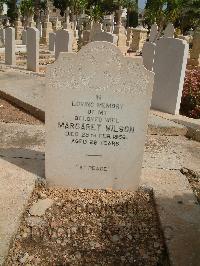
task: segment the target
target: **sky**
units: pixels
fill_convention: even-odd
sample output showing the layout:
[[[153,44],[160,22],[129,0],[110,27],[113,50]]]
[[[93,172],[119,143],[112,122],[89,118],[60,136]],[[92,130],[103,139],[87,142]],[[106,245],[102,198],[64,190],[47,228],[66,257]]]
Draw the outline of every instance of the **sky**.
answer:
[[[145,6],[146,0],[138,0],[139,9],[140,8],[142,8],[142,10]]]

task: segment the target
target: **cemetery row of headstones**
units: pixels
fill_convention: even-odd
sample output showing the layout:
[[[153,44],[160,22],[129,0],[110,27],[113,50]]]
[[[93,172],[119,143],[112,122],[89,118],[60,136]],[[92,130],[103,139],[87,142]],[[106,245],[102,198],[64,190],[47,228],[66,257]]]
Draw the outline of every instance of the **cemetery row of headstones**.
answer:
[[[152,25],[150,34],[149,41],[144,44],[142,52],[143,58],[143,64],[149,71],[153,71],[155,74],[154,87],[152,97],[151,107],[154,109],[173,114],[179,114],[181,100],[185,75],[186,67],[188,63],[197,67],[200,63],[200,34],[197,30],[193,37],[193,45],[192,50],[190,54],[190,59],[188,59],[189,51],[189,45],[187,41],[179,38],[174,38],[174,28],[172,24],[169,24],[165,30],[163,38],[158,39],[158,28],[156,24]]]
[[[152,108],[155,109],[174,114],[179,113],[181,99],[188,54],[188,45],[186,41],[174,38],[174,28],[172,24],[169,24],[165,30],[163,38],[158,39],[158,33],[157,26],[155,23],[151,29],[149,41],[144,44],[143,51],[143,64],[149,71],[153,71],[155,74],[155,80],[152,101]],[[55,58],[57,59],[60,52],[72,52],[74,35],[72,31],[62,29],[54,33],[49,33],[49,50],[55,51]],[[39,70],[39,38],[40,40],[39,31],[35,28],[28,28],[26,33],[27,51],[27,69],[36,72]],[[15,37],[14,28],[6,28],[5,41],[6,45],[5,52],[5,60],[6,64],[14,65],[16,63],[15,52]],[[102,31],[101,25],[97,23],[90,35],[90,41],[105,41],[110,42],[116,45],[116,35]],[[194,36],[194,39],[200,34],[198,34]],[[194,41],[194,44],[200,42]],[[199,56],[199,49],[198,51],[198,58]]]

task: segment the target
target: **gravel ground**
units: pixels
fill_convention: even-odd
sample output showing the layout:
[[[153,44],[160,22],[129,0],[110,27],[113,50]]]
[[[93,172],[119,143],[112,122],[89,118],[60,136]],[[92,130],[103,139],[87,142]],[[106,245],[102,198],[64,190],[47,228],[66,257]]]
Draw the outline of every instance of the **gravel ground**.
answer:
[[[10,123],[15,122],[13,123],[28,124],[34,124],[39,125],[37,124],[42,124],[42,122],[33,116],[26,112],[21,108],[15,106],[1,98],[0,99],[0,121],[3,122]]]
[[[55,188],[47,188],[40,186],[35,189],[26,211],[23,216],[21,225],[10,249],[5,266],[12,265],[85,265],[140,265],[144,266],[155,265],[169,265],[164,263],[166,260],[166,251],[155,209],[152,195],[145,191],[141,190],[137,192],[128,192],[105,190],[75,190]]]

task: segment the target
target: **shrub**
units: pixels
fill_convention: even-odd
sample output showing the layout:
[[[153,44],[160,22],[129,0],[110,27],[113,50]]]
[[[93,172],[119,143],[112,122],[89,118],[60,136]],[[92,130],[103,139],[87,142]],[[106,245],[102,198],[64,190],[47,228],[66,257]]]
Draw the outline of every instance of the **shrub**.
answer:
[[[195,67],[191,70],[186,70],[186,74],[185,78],[183,91],[182,98],[181,102],[180,113],[184,115],[192,118],[199,119],[200,117],[200,67]]]

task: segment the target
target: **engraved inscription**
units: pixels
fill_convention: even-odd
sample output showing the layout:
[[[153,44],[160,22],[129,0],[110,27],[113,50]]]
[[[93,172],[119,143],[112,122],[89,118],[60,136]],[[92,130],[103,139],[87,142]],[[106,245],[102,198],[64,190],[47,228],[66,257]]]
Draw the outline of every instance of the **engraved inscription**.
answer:
[[[134,134],[135,130],[134,125],[130,125],[124,124],[124,121],[120,121],[118,117],[119,112],[122,112],[125,107],[124,104],[116,103],[108,103],[102,100],[102,95],[96,95],[95,99],[90,101],[84,101],[72,100],[71,105],[74,110],[75,115],[72,116],[70,120],[64,121],[58,121],[57,126],[59,129],[63,129],[65,136],[69,138],[71,144],[76,144],[100,146],[107,146],[118,147],[124,142],[128,140],[130,134]]]

